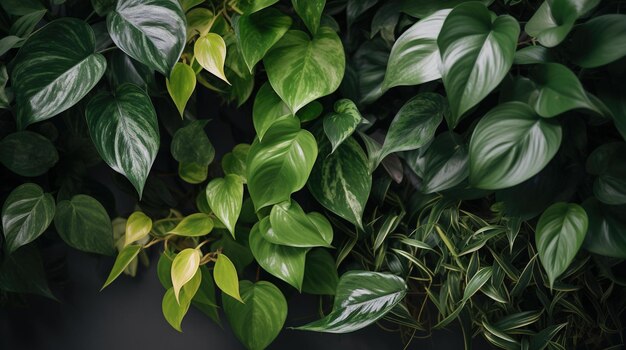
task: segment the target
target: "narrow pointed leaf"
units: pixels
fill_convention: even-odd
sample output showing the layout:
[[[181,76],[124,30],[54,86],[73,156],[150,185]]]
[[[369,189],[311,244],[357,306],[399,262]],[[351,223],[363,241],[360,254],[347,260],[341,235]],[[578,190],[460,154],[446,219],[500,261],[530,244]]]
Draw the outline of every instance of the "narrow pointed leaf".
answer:
[[[243,303],[239,290],[239,281],[236,268],[227,256],[223,254],[219,254],[216,263],[215,262],[214,275],[215,283],[222,292]]]
[[[180,304],[180,299],[179,297],[181,288],[192,279],[198,270],[202,254],[198,249],[188,248],[178,253],[173,260],[171,270],[171,276],[172,284],[176,301]]]
[[[187,64],[179,62],[173,68],[169,77],[166,82],[166,86],[169,94],[177,107],[179,113],[182,117],[184,113],[185,107],[195,88],[196,84],[196,76],[194,70]]]
[[[152,221],[150,217],[141,212],[138,211],[131,214],[128,218],[126,222],[125,233],[125,247],[132,243],[141,240],[146,237],[152,229]]]
[[[57,203],[57,208],[54,220],[55,227],[59,235],[69,246],[82,251],[107,255],[112,255],[114,252],[113,231],[111,221],[104,207],[95,199],[86,195],[76,195],[70,200],[65,200]]]
[[[212,180],[207,186],[206,191],[206,195],[208,203],[212,210],[222,223],[224,223],[231,234],[235,238],[235,225],[241,211],[243,200],[244,189],[242,179],[237,175],[226,175],[225,177]]]
[[[475,294],[491,279],[493,271],[491,267],[486,267],[481,269],[468,281],[464,291],[463,296],[462,303],[466,302]]]
[[[121,275],[121,274],[138,255],[142,248],[140,245],[136,245],[132,244],[125,247],[118,255],[114,263],[114,265],[107,279],[101,289],[101,290],[105,288]]]
[[[223,38],[219,35],[214,33],[209,33],[197,39],[194,45],[194,56],[198,63],[207,71],[229,84],[230,84],[224,73],[224,66],[226,58],[226,45]]]

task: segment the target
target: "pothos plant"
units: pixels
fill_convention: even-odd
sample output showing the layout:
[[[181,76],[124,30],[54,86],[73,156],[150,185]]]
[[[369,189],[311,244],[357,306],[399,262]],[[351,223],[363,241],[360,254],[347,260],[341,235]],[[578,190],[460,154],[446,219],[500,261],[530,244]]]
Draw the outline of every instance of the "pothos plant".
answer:
[[[6,197],[2,212],[4,258],[0,286],[4,292],[31,292],[50,296],[37,247],[45,248],[55,233],[72,248],[105,255],[119,251],[105,287],[124,272],[134,275],[139,260],[146,262],[148,247],[159,246],[158,275],[165,288],[163,315],[178,331],[191,304],[218,322],[220,304],[236,336],[250,349],[266,348],[283,328],[287,312],[284,288],[334,297],[333,305],[321,319],[298,329],[345,334],[385,318],[413,330],[427,330],[421,317],[429,299],[438,314],[437,329],[459,320],[468,341],[477,331],[501,348],[571,347],[587,340],[579,330],[589,326],[584,301],[602,297],[595,310],[608,329],[620,334],[619,315],[624,305],[610,306],[623,284],[611,268],[626,256],[623,216],[626,195],[624,169],[624,66],[626,22],[619,1],[562,1],[300,0],[183,0],[2,1],[2,30],[9,35],[0,40],[3,116],[0,162],[14,174],[3,174]],[[217,163],[196,94],[205,87],[235,106],[251,105],[255,138],[243,141]],[[129,183],[136,193],[137,211],[111,221],[117,214],[99,183],[90,179],[87,172],[101,160],[127,180],[116,181],[122,189]],[[176,196],[178,186],[151,172],[164,134],[171,134],[170,152],[187,193]],[[324,209],[297,202],[309,193]],[[585,321],[578,323],[562,315],[573,312]],[[285,281],[289,288],[260,278]],[[221,304],[216,299],[215,286],[222,292]]]

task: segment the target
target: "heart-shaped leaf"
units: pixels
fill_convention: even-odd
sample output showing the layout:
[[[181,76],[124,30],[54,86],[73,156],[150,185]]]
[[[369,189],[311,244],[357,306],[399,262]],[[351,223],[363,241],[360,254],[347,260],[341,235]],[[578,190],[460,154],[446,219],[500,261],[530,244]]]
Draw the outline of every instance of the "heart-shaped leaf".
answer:
[[[322,14],[325,6],[326,0],[292,0],[292,5],[296,12],[304,22],[309,31],[314,34],[317,33],[319,27]]]
[[[101,289],[101,290],[105,288],[121,275],[121,274],[138,255],[142,248],[140,245],[131,244],[125,247],[118,255],[114,263],[114,265],[107,279]]]
[[[10,254],[20,247],[33,241],[45,231],[53,220],[55,212],[55,202],[53,197],[48,193],[44,193],[42,189],[36,184],[28,183],[17,187],[10,193],[5,202],[2,209],[2,226],[5,242]]]
[[[181,236],[192,237],[196,237],[203,236],[211,232],[214,226],[214,223],[210,216],[204,213],[196,213],[190,215],[186,217],[175,226],[169,233]]]
[[[11,80],[17,106],[17,118],[18,126],[22,129],[33,123],[48,119],[70,108],[83,98],[96,84],[105,72],[106,66],[105,57],[95,52],[95,36],[90,26],[81,20],[70,18],[63,18],[50,23],[31,36],[24,44],[18,54],[14,59],[15,63],[11,72]],[[42,56],[48,59],[42,60]]]
[[[262,141],[265,134],[270,127],[276,122],[283,119],[289,118],[293,116],[289,108],[274,91],[270,84],[266,82],[258,91],[253,104],[253,122],[258,138]]]
[[[623,213],[626,212],[626,205],[614,206],[606,205],[593,198],[588,198],[582,205],[589,219],[588,230],[584,244],[585,249],[596,254],[622,259],[626,259],[626,237],[623,233],[626,229],[626,218]]]
[[[424,156],[424,172],[422,178],[422,186],[421,191],[426,194],[450,189],[459,184],[469,176],[469,162],[468,147],[459,136],[451,132],[439,134],[428,148]]]
[[[560,147],[562,136],[561,126],[557,122],[539,117],[529,105],[519,102],[509,102],[499,105],[487,113],[478,123],[472,135],[470,143],[470,183],[477,188],[488,189],[499,189],[513,186],[523,182],[536,174],[547,165]]]
[[[176,301],[180,304],[180,300],[179,296],[181,288],[192,279],[198,270],[202,254],[199,249],[187,248],[178,253],[173,260],[170,274],[171,276],[172,284]]]
[[[572,56],[572,61],[583,68],[593,68],[605,65],[626,56],[626,15],[620,14],[611,14],[593,18],[582,25],[576,28],[572,36],[571,50]]]
[[[132,243],[141,240],[146,237],[152,229],[152,219],[140,211],[136,211],[129,216],[126,222],[125,231],[125,241],[124,245],[127,246]]]
[[[325,117],[323,123],[324,131],[332,145],[331,154],[348,138],[356,131],[357,126],[361,123],[363,119],[356,105],[350,100],[346,99],[342,99],[337,101],[334,106],[335,112]]]
[[[186,41],[186,22],[184,13],[178,0],[126,0],[117,2],[116,9],[107,15],[107,28],[114,43],[128,55],[151,68],[169,77],[171,71],[181,55]]]
[[[554,286],[554,281],[568,268],[582,245],[586,235],[588,226],[588,218],[584,209],[576,204],[560,202],[552,205],[542,214],[538,222],[535,234],[535,240],[540,260],[549,278],[550,287]]]
[[[264,281],[253,283],[249,281],[242,281],[240,288],[243,304],[229,297],[223,298],[224,311],[236,337],[242,342],[247,349],[252,350],[261,350],[266,348],[278,335],[282,329],[287,315],[287,303],[281,291],[271,283]]]
[[[185,63],[180,62],[175,64],[168,79],[166,81],[166,86],[169,94],[177,107],[179,114],[183,117],[186,104],[193,93],[196,85],[196,75],[193,69]]]
[[[328,247],[332,244],[333,234],[332,226],[325,217],[317,213],[306,214],[298,204],[293,200],[276,204],[272,209],[269,217],[271,229],[265,230],[259,230],[265,239],[272,243],[294,247],[310,247],[323,246]]]
[[[243,201],[244,188],[242,179],[237,175],[227,175],[223,178],[214,179],[207,185],[206,192],[206,197],[210,208],[235,238],[235,225],[240,214]]]
[[[468,2],[459,5],[450,12],[445,21],[437,40],[442,60],[442,72],[443,81],[450,105],[450,117],[447,122],[451,128],[456,127],[463,115],[487,96],[493,89],[497,87],[509,71],[513,62],[520,29],[517,21],[509,15],[496,16],[482,4],[478,2]]]
[[[141,197],[146,179],[156,156],[160,141],[156,113],[150,99],[142,89],[132,84],[125,84],[118,87],[113,94],[106,92],[101,92],[92,98],[86,108],[85,115],[91,137],[102,159],[114,170],[127,177]]]
[[[226,58],[226,44],[220,35],[213,33],[207,33],[207,34],[197,39],[194,45],[194,56],[198,63],[207,71],[229,84],[230,84],[224,73],[224,66]]]
[[[335,260],[327,249],[317,248],[310,251],[306,257],[306,263],[304,276],[304,280],[302,286],[303,291],[310,294],[323,295],[334,295],[339,281]]]
[[[47,138],[34,132],[28,131],[19,131],[14,133],[10,134],[0,141],[0,162],[11,171],[21,176],[32,177],[44,174],[58,162],[59,156],[56,148],[52,142]]]
[[[294,113],[315,99],[325,96],[335,91],[339,86],[343,78],[345,67],[345,55],[341,41],[333,29],[322,26],[312,39],[304,32],[295,30],[288,31],[279,42],[275,44],[265,57],[264,62],[270,83],[276,92]]]
[[[69,200],[65,200],[57,203],[57,208],[54,220],[55,227],[59,235],[69,246],[82,251],[107,255],[112,255],[114,252],[113,231],[111,221],[104,207],[95,199],[86,195],[76,195]]]
[[[526,24],[525,29],[526,33],[536,38],[543,46],[550,47],[554,47],[563,41],[567,36],[578,18],[599,4],[601,0],[545,0]]]
[[[243,303],[239,290],[239,281],[236,268],[230,259],[225,254],[219,254],[214,269],[214,275],[215,283],[222,292]]]
[[[300,330],[334,333],[349,333],[365,327],[375,322],[381,318],[403,299],[406,294],[407,288],[405,281],[401,278],[392,274],[362,271],[349,271],[340,278],[337,288],[332,312],[322,319],[296,328]]]
[[[170,149],[172,155],[174,159],[181,163],[196,163],[201,166],[206,167],[212,162],[215,156],[215,150],[208,137],[204,129],[208,121],[206,120],[196,120],[191,122],[187,125],[177,130],[173,138]]]
[[[182,333],[181,325],[182,321],[188,310],[194,297],[196,294],[201,284],[203,278],[199,269],[193,276],[182,288],[177,298],[173,287],[169,288],[165,294],[162,303],[162,311],[165,318],[172,327]]]

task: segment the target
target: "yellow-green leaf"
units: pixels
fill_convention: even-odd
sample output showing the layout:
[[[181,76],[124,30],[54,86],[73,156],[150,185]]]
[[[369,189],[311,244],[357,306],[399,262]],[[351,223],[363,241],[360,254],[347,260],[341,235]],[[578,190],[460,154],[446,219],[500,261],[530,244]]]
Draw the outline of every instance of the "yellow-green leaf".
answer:
[[[167,90],[174,102],[182,118],[185,108],[185,107],[195,88],[196,84],[196,76],[194,70],[187,64],[179,62],[174,67],[169,78],[166,81]]]
[[[101,290],[105,288],[117,278],[135,258],[139,253],[141,251],[142,247],[138,245],[129,245],[124,248],[118,255],[114,263],[114,265],[108,277]]]
[[[201,256],[201,252],[197,249],[187,248],[176,255],[172,263],[171,274],[172,283],[176,300],[180,302],[179,295],[181,288],[192,279],[199,267]]]
[[[226,294],[242,302],[243,304],[239,291],[239,282],[237,272],[235,267],[229,258],[223,254],[219,254],[214,269],[214,278],[217,286]]]
[[[152,228],[152,220],[142,212],[137,211],[130,215],[130,216],[126,222],[125,237],[125,241],[124,246],[127,246],[132,243],[138,241],[142,239],[148,235]]]
[[[175,227],[169,231],[169,233],[181,236],[194,237],[202,236],[208,234],[214,228],[214,223],[210,216],[204,213],[196,213],[190,215],[186,217]]]
[[[209,33],[204,36],[199,38],[194,45],[194,55],[196,60],[203,68],[224,81],[229,84],[230,83],[225,76],[224,70],[224,66],[226,55],[226,45],[222,37],[214,33]]]

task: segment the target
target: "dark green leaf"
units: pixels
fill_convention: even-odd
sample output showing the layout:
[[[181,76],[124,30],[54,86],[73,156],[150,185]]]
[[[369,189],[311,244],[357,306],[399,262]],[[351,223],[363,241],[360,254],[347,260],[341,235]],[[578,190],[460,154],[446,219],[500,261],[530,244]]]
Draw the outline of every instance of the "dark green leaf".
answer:
[[[280,0],[240,0],[239,5],[240,9],[246,14],[250,14],[256,12],[272,5]]]
[[[11,171],[19,175],[29,177],[34,177],[44,174],[58,162],[59,158],[57,150],[50,140],[45,137],[30,131],[19,131],[9,135],[0,141],[0,162]]]
[[[28,14],[40,10],[44,10],[45,8],[39,0],[4,0],[0,2],[0,4],[5,11],[9,14],[17,16],[29,15]]]
[[[522,65],[542,63],[548,63],[554,60],[554,56],[549,49],[540,45],[536,45],[532,46],[529,46],[516,51],[514,60],[514,64]]]
[[[486,284],[492,276],[492,271],[493,273],[492,267],[485,267],[481,269],[468,281],[463,294],[462,303],[466,302]]]
[[[156,82],[154,70],[128,56],[122,50],[115,50],[109,57],[108,61],[109,65],[108,70],[108,77],[114,88],[125,83],[131,83],[136,85],[147,91],[150,89],[155,89]]]
[[[589,225],[588,230],[584,244],[585,249],[593,253],[622,259],[626,258],[626,237],[623,233],[626,229],[626,218],[623,213],[626,212],[626,205],[616,206],[605,205],[593,198],[589,198],[582,204],[587,214],[589,221]]]
[[[332,256],[326,249],[318,248],[310,251],[306,257],[306,263],[304,275],[304,280],[302,286],[303,291],[310,294],[323,295],[335,295],[336,290],[339,280],[334,258]]]
[[[403,12],[404,12],[414,17],[423,19],[428,16],[437,11],[444,9],[451,9],[464,2],[466,2],[469,0],[403,0]],[[486,6],[490,6],[495,0],[478,0]]]
[[[626,15],[620,14],[611,14],[593,18],[582,25],[576,28],[572,36],[571,52],[573,57],[572,61],[582,67],[587,68],[593,68],[608,64],[626,55]]]
[[[525,26],[525,31],[530,35],[536,38],[543,46],[550,47],[554,47],[563,41],[567,36],[577,19],[600,3],[600,0],[578,0],[574,1],[568,0],[545,0]]]
[[[606,204],[615,205],[626,204],[626,145],[622,142],[614,142],[602,145],[592,152],[587,161],[587,172],[598,176],[594,182],[593,191],[597,199]]]
[[[215,150],[204,130],[208,120],[196,120],[191,122],[186,126],[179,129],[174,135],[171,145],[170,150],[174,159],[182,163],[196,163],[204,167],[208,166],[213,161],[215,154]]]
[[[433,142],[428,148],[425,154],[424,173],[422,179],[422,186],[421,191],[426,194],[450,189],[459,184],[469,176],[469,157],[467,147],[459,136],[451,132],[438,135]]]
[[[44,269],[44,265],[38,250],[36,246],[29,245],[7,256],[0,267],[0,290],[9,292],[20,293],[28,293],[40,295],[54,300],[55,298],[48,286]]]
[[[9,33],[10,35],[14,35],[21,38],[26,38],[32,33],[36,26],[42,19],[48,10],[43,9],[43,10],[34,11],[17,19],[11,26]]]
[[[115,9],[117,0],[90,0],[91,4],[95,11],[99,16],[105,16],[109,13]]]

